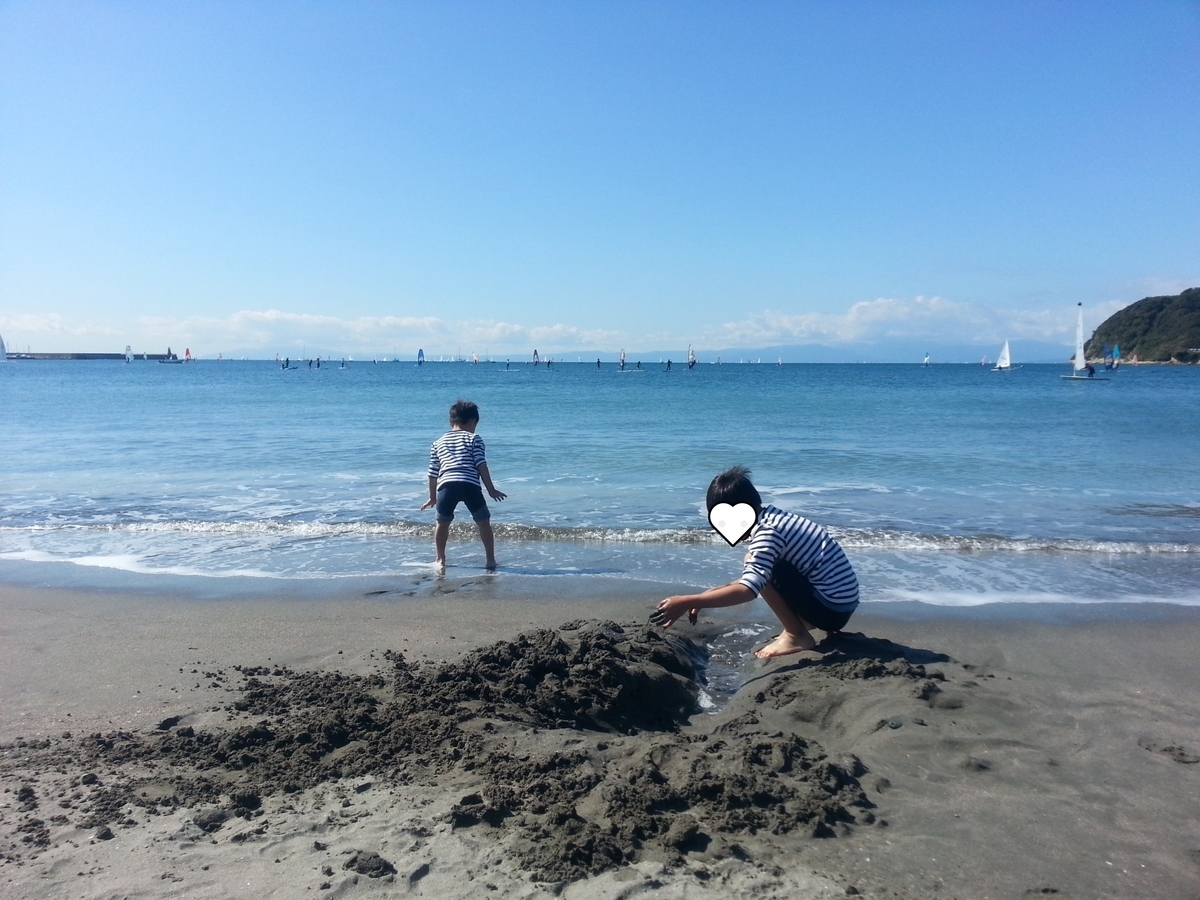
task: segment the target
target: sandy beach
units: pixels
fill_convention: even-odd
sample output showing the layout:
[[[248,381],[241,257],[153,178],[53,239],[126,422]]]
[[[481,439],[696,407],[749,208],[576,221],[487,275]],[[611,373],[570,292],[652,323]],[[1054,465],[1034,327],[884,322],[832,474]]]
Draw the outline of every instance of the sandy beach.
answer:
[[[1165,605],[941,610],[901,604],[865,605],[844,635],[824,641],[815,652],[748,667],[746,684],[717,712],[696,712],[696,646],[729,622],[712,618],[665,633],[644,625],[657,588],[638,584],[599,597],[523,598],[467,579],[404,596],[356,591],[333,597],[188,599],[112,591],[0,586],[0,894],[16,898],[323,896],[704,897],[1189,898],[1200,896],[1200,723],[1195,654],[1200,638],[1200,609]]]

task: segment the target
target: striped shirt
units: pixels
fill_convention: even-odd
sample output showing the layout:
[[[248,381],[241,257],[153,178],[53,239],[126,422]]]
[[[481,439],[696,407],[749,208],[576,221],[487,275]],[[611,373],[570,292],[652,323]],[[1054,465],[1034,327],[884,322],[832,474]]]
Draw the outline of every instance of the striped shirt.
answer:
[[[428,477],[437,479],[438,488],[449,482],[464,482],[477,485],[481,483],[478,468],[486,464],[484,442],[478,435],[464,430],[453,430],[446,433],[431,445]]]
[[[859,589],[856,575],[842,548],[823,527],[801,516],[768,505],[763,508],[756,524],[749,537],[748,552],[742,577],[738,581],[758,594],[770,580],[773,569],[779,560],[787,560],[809,580],[823,604],[839,612],[853,610],[859,602]]]

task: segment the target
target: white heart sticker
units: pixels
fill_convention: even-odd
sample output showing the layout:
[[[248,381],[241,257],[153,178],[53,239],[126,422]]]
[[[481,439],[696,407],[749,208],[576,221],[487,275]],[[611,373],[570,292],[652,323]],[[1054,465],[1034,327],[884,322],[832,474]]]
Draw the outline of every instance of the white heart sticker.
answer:
[[[752,506],[746,502],[733,505],[725,503],[718,503],[709,512],[710,525],[733,547],[750,533],[756,522],[757,516]]]

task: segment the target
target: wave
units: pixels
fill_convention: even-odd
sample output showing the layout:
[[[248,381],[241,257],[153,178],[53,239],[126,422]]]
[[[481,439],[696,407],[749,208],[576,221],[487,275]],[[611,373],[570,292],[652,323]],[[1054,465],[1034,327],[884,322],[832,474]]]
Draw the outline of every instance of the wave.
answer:
[[[1130,604],[1159,603],[1187,606],[1200,606],[1200,595],[1192,594],[1174,596],[1144,595],[1133,594],[1102,598],[1052,592],[1005,592],[1001,591],[981,592],[937,590],[918,591],[892,589],[874,594],[866,603],[911,602],[943,607],[969,608],[1003,603],[1010,604],[1057,604],[1090,605],[1117,602]]]
[[[290,577],[254,568],[211,569],[180,565],[151,566],[142,557],[132,554],[95,554],[74,557],[33,550],[0,552],[0,560],[65,563],[86,568],[109,569],[136,574],[226,578],[269,578],[284,579]],[[320,577],[329,577],[322,573]]]
[[[1109,510],[1112,515],[1132,515],[1156,518],[1200,518],[1200,504],[1156,504],[1143,503],[1139,504],[1133,504]]]
[[[203,536],[290,541],[372,537],[428,540],[432,525],[427,522],[318,522],[287,520],[244,520],[230,521],[172,520],[144,522],[0,526],[0,550],[18,543],[19,536],[124,535]],[[978,554],[993,553],[1078,553],[1124,555],[1167,555],[1200,554],[1200,544],[1184,542],[1156,542],[1058,538],[1016,538],[987,534],[972,535],[927,533],[889,529],[830,527],[829,531],[847,550]],[[564,542],[587,543],[724,545],[724,541],[710,529],[698,527],[656,528],[596,526],[554,526],[492,521],[495,534],[502,540],[517,542]],[[474,537],[474,525],[468,522],[455,522],[451,534],[461,537]]]

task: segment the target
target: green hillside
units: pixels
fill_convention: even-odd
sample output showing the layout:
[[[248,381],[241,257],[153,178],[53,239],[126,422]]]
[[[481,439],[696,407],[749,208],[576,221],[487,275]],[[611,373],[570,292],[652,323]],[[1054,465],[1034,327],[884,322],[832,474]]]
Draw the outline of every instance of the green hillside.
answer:
[[[1123,359],[1128,360],[1136,354],[1141,361],[1200,362],[1200,288],[1192,288],[1174,296],[1147,297],[1134,303],[1110,317],[1098,327],[1085,348],[1087,358],[1100,358],[1104,343],[1119,345]]]

